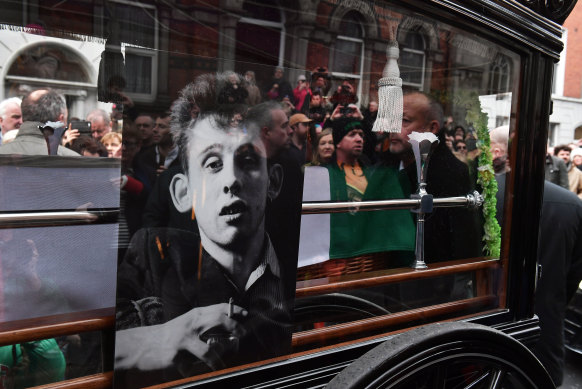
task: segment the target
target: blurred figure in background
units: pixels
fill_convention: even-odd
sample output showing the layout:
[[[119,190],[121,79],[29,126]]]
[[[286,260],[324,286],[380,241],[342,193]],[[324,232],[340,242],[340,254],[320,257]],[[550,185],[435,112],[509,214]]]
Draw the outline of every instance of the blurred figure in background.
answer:
[[[575,167],[571,160],[571,148],[566,145],[561,145],[554,147],[554,155],[559,158],[563,160],[566,165],[568,173],[569,190],[575,194],[582,199],[582,171],[581,171]]]
[[[120,133],[112,132],[105,135],[101,140],[101,142],[105,147],[107,151],[107,156],[111,158],[121,158],[122,148],[122,136]]]
[[[297,112],[305,113],[309,113],[309,102],[311,99],[312,92],[306,79],[305,75],[300,75],[297,81],[297,85],[293,91],[295,105]]]
[[[153,130],[155,126],[155,122],[154,117],[147,113],[139,113],[134,122],[137,129],[141,132],[142,138],[141,143],[143,147],[147,147],[153,144]]]
[[[578,147],[574,149],[573,149],[570,156],[573,164],[575,166],[580,170],[582,170],[582,148]]]
[[[72,142],[70,149],[82,156],[99,158],[98,157],[108,157],[108,152],[104,145],[95,139],[90,137],[86,135],[81,135]]]
[[[104,135],[112,131],[112,121],[109,114],[105,111],[101,109],[95,109],[88,114],[86,120],[91,122],[91,131],[92,137],[97,140],[101,140]]]
[[[289,97],[293,96],[293,89],[288,81],[284,77],[284,69],[281,67],[276,67],[275,69],[273,78],[266,88],[264,94],[268,100],[282,101],[284,97]]]
[[[246,101],[247,105],[252,106],[259,104],[262,100],[262,98],[260,90],[256,84],[255,72],[249,70],[245,73],[244,77],[247,83],[246,87],[248,94],[247,100]]]
[[[549,152],[546,154],[545,165],[545,179],[553,183],[566,189],[569,189],[568,171],[565,162],[561,159],[555,156]]]
[[[317,135],[315,145],[313,152],[311,161],[307,166],[316,166],[325,165],[331,162],[335,147],[332,134],[332,128],[326,128]]]
[[[20,106],[21,104],[21,99],[14,97],[0,102],[0,146],[3,142],[3,138],[7,132],[17,130],[19,129],[22,123],[22,115]]]

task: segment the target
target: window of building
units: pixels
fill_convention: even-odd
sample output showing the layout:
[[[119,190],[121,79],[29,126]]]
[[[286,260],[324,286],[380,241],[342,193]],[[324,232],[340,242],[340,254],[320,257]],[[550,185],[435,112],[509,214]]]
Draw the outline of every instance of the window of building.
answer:
[[[491,66],[490,74],[489,93],[494,94],[499,93],[505,91],[509,88],[510,76],[510,64],[507,58],[502,55],[498,55],[492,63]]]
[[[356,11],[351,11],[344,16],[340,25],[340,33],[337,37],[333,54],[332,71],[332,77],[340,79],[352,79],[353,83],[358,85],[357,92],[358,96],[361,96],[361,84],[364,55],[364,37],[365,35],[360,15]]]
[[[509,123],[509,118],[506,116],[496,116],[496,123],[495,127],[499,127],[504,125],[508,125]]]
[[[425,51],[425,41],[422,35],[416,31],[409,31],[406,35],[400,51],[400,69],[403,85],[422,90],[424,85],[424,78],[426,58]]]
[[[553,147],[554,146],[558,143],[557,140],[560,128],[560,124],[558,123],[550,123],[549,126],[548,140],[549,146]]]
[[[119,31],[118,35],[125,61],[125,78],[126,84],[124,90],[133,100],[145,102],[155,99],[157,91],[158,57],[158,35],[160,24],[157,9],[153,6],[122,0],[114,0],[102,11],[110,23],[118,25],[102,26],[105,31],[110,30],[109,37],[113,31]]]
[[[249,70],[254,71],[258,85],[266,84],[272,76],[272,66],[283,66],[285,51],[285,15],[278,3],[269,1],[245,1],[243,5],[245,16],[238,21],[236,31],[236,60],[235,71],[243,73]]]

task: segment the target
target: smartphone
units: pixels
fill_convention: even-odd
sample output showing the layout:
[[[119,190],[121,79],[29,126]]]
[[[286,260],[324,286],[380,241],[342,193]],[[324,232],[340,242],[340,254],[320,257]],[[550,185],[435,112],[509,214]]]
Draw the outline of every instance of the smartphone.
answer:
[[[343,115],[347,115],[352,113],[356,111],[355,110],[353,107],[346,106],[342,106],[340,109],[340,113]]]
[[[91,135],[91,122],[82,120],[83,121],[72,121],[70,122],[72,130],[73,129],[77,129],[81,135]]]

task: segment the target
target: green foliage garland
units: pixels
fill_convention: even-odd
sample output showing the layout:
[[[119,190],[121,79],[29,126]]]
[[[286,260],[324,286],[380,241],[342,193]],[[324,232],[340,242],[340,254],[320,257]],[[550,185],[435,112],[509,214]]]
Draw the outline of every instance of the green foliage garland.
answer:
[[[482,239],[484,242],[484,249],[487,254],[498,258],[500,254],[501,236],[501,229],[496,218],[496,194],[498,189],[492,165],[492,156],[490,150],[490,140],[488,128],[488,117],[486,113],[482,112],[478,95],[475,93],[471,93],[470,98],[464,101],[468,101],[466,119],[467,123],[472,124],[477,133],[478,141],[477,145],[480,151],[478,159],[478,176],[477,183],[481,186],[484,199],[483,209],[484,223],[484,235]]]

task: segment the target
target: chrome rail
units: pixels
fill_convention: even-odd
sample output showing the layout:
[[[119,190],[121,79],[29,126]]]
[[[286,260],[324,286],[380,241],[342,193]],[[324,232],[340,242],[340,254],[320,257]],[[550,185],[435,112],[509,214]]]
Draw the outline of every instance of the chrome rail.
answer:
[[[416,199],[401,199],[354,202],[305,202],[302,206],[302,214],[340,213],[354,211],[376,211],[380,210],[415,209],[420,208],[421,204],[421,198]],[[480,207],[483,202],[483,197],[478,192],[474,192],[465,196],[438,198],[432,198],[433,208],[454,207],[468,207],[473,208]]]
[[[34,227],[59,226],[116,222],[119,210],[103,210],[101,211],[82,211],[7,213],[0,213],[0,229]],[[421,208],[421,199],[394,199],[392,200],[364,201],[360,202],[307,202],[302,204],[302,214],[340,213],[354,211],[370,211],[404,209],[414,210]],[[477,192],[464,196],[437,198],[432,199],[432,207],[436,208],[451,207],[467,207],[472,208],[481,207],[484,198]]]
[[[115,222],[119,213],[119,210],[107,210],[103,211],[62,211],[46,212],[8,213],[0,214],[0,229],[37,227],[58,226],[89,224]]]

